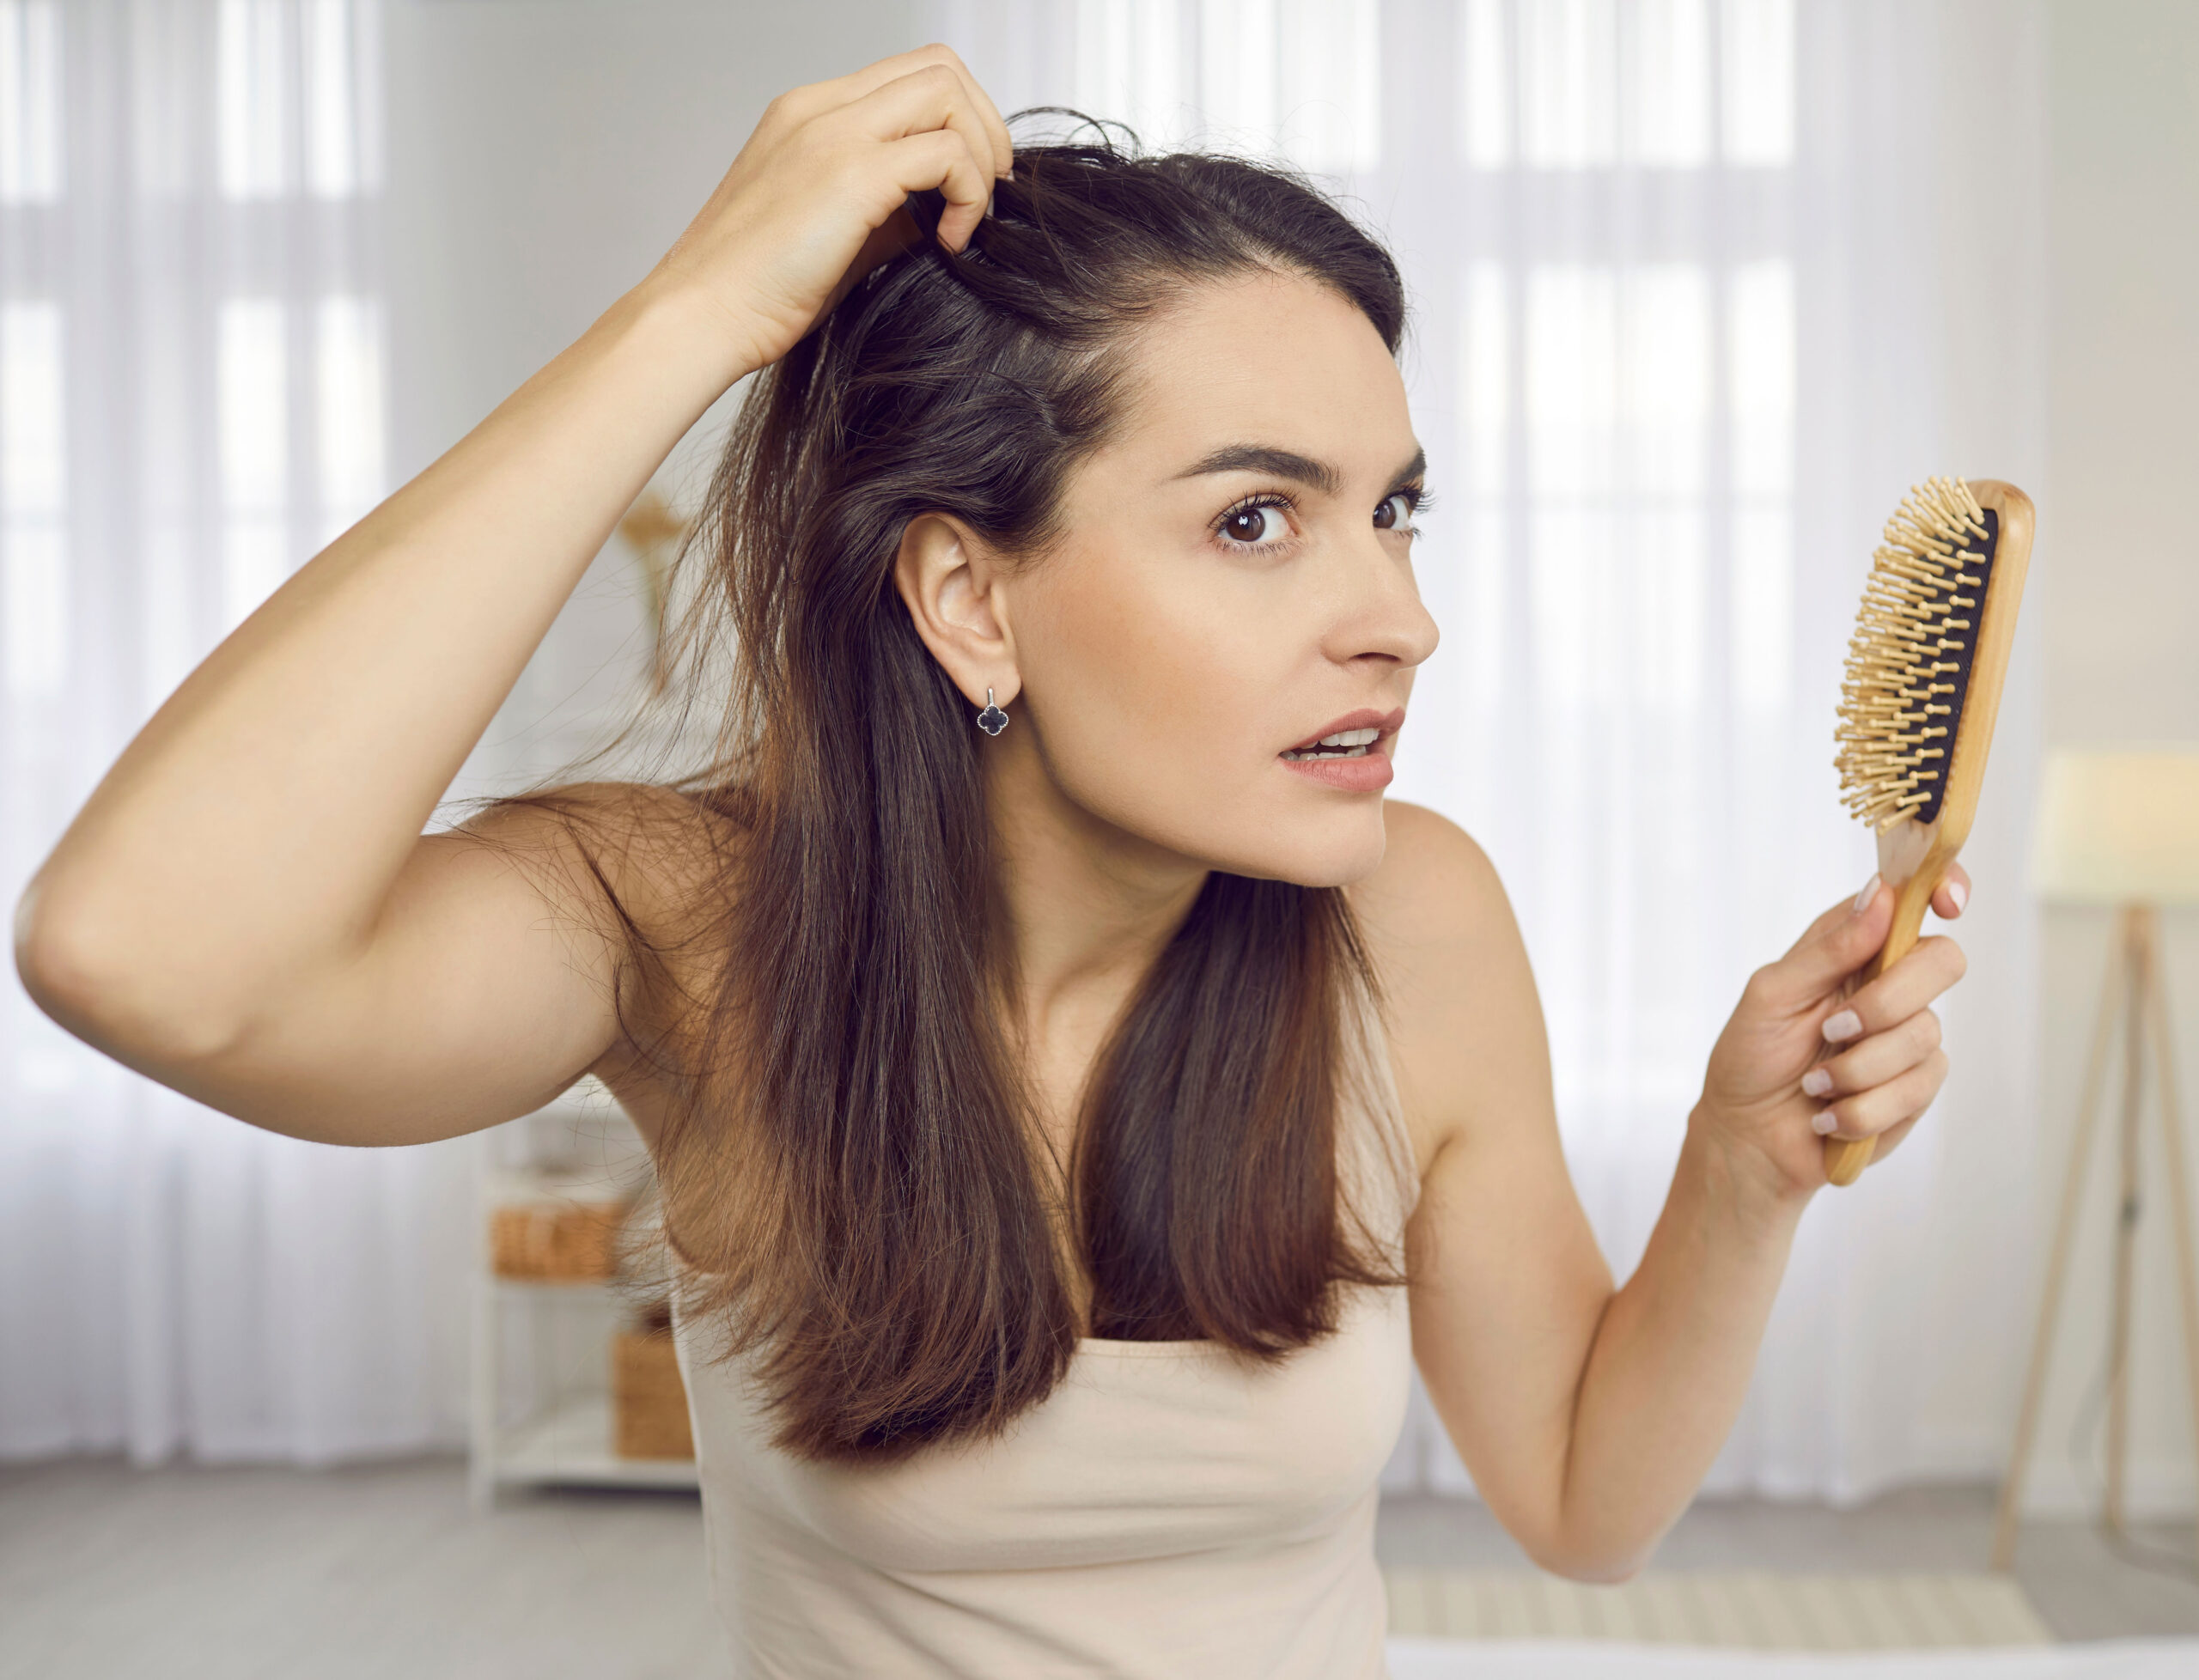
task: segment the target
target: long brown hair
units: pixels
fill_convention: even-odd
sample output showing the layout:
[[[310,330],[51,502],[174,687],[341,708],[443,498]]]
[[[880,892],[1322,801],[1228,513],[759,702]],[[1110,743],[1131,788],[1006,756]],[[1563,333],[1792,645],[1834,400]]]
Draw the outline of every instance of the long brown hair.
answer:
[[[925,241],[880,266],[751,388],[678,566],[700,574],[679,655],[697,671],[724,654],[732,705],[710,765],[678,785],[723,840],[693,901],[711,980],[662,1052],[680,1096],[658,1140],[659,1188],[685,1312],[722,1330],[716,1358],[753,1353],[783,1450],[820,1460],[890,1461],[930,1442],[995,1433],[1063,1379],[1081,1334],[1065,1269],[1073,1252],[1090,1273],[1092,1334],[1125,1340],[1206,1340],[1270,1361],[1336,1328],[1342,1285],[1397,1285],[1398,1258],[1359,1214],[1338,1160],[1339,1117],[1366,1050],[1352,997],[1382,995],[1343,892],[1213,872],[1100,1048],[1080,1101],[1071,1158],[1051,1171],[1008,1029],[1017,985],[972,709],[917,636],[891,577],[905,527],[925,511],[955,514],[1015,564],[1040,563],[1059,538],[1066,475],[1127,420],[1126,351],[1140,322],[1196,284],[1267,268],[1311,278],[1356,304],[1396,355],[1404,326],[1404,289],[1391,257],[1304,177],[1278,166],[1198,153],[1144,156],[1084,118],[1099,140],[1018,143],[1014,170],[962,253]],[[640,972],[664,953],[620,908]]]

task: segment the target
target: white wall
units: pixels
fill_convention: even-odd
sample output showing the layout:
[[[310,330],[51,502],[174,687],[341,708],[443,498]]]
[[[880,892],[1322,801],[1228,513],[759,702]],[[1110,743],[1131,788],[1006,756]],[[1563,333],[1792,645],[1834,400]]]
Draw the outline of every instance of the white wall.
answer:
[[[2183,0],[2056,0],[2050,9],[2048,320],[2044,369],[2049,400],[2048,478],[2039,494],[2038,568],[2026,606],[2043,630],[2044,735],[2048,746],[2199,740],[2199,539],[2179,509],[2199,443],[2199,9]],[[2131,1446],[2135,1506],[2190,1510],[2194,1501],[2192,1401],[2185,1383],[2159,1129],[2148,1115],[2143,1144]],[[2103,1463],[2098,1386],[2106,1343],[2116,1168],[2110,1144],[2120,1108],[2111,1088],[2086,1180],[2079,1245],[2062,1313],[2053,1381],[2034,1458],[2040,1495],[2097,1508],[2093,1470],[2071,1471],[2070,1432],[2085,1400],[2092,1464]],[[2038,1251],[2029,1271],[2009,1281],[2033,1312],[2060,1192],[2111,927],[2109,912],[2056,910],[2041,913],[2044,1148],[2034,1201]],[[2199,1155],[2199,910],[2165,913],[2166,961],[2184,1093],[2186,1157]]]
[[[799,3],[693,3],[682,0],[388,0],[386,74],[390,108],[388,219],[394,483],[403,483],[449,447],[646,274],[704,204],[775,94],[917,46],[907,0],[799,0]],[[500,771],[550,770],[582,745],[589,714],[605,710],[641,656],[643,622],[623,547],[614,538],[549,636],[460,787]],[[733,404],[722,401],[695,426],[659,478],[674,487],[707,466]]]

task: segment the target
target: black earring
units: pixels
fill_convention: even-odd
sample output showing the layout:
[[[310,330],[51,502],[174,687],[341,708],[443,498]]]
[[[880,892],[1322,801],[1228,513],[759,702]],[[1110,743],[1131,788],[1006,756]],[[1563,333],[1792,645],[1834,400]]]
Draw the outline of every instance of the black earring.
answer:
[[[1008,715],[994,703],[994,690],[989,685],[987,692],[987,705],[978,715],[976,721],[989,735],[996,736],[1006,727],[1009,721]]]

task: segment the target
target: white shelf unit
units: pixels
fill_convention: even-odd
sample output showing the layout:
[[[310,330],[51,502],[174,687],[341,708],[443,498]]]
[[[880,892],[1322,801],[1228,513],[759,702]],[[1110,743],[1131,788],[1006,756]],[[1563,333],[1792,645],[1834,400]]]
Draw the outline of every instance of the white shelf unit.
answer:
[[[627,1458],[614,1454],[608,1377],[610,1335],[618,1320],[619,1300],[608,1282],[537,1281],[498,1276],[491,1267],[490,1214],[499,1205],[568,1196],[599,1199],[630,1191],[649,1178],[647,1149],[601,1085],[586,1079],[545,1109],[482,1134],[473,1300],[468,1491],[477,1510],[490,1508],[503,1487],[542,1485],[692,1488],[698,1484],[693,1461]],[[515,1363],[527,1367],[523,1382],[511,1381]]]

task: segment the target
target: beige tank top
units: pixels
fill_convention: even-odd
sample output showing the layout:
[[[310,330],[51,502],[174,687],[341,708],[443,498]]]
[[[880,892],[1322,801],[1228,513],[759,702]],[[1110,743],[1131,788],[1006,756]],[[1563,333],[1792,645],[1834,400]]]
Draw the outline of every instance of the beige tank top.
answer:
[[[708,1366],[690,1324],[674,1317],[694,1431],[712,1592],[742,1677],[1372,1677],[1385,1676],[1386,1594],[1372,1549],[1379,1476],[1403,1427],[1412,1367],[1404,1291],[1352,1290],[1335,1333],[1269,1368],[1254,1368],[1206,1342],[1082,1341],[1060,1386],[994,1440],[933,1447],[892,1467],[825,1466],[780,1453],[739,1363]],[[1340,1104],[1341,1161],[1386,1241],[1398,1244],[1418,1191],[1384,1039],[1366,1000],[1368,1099]]]

